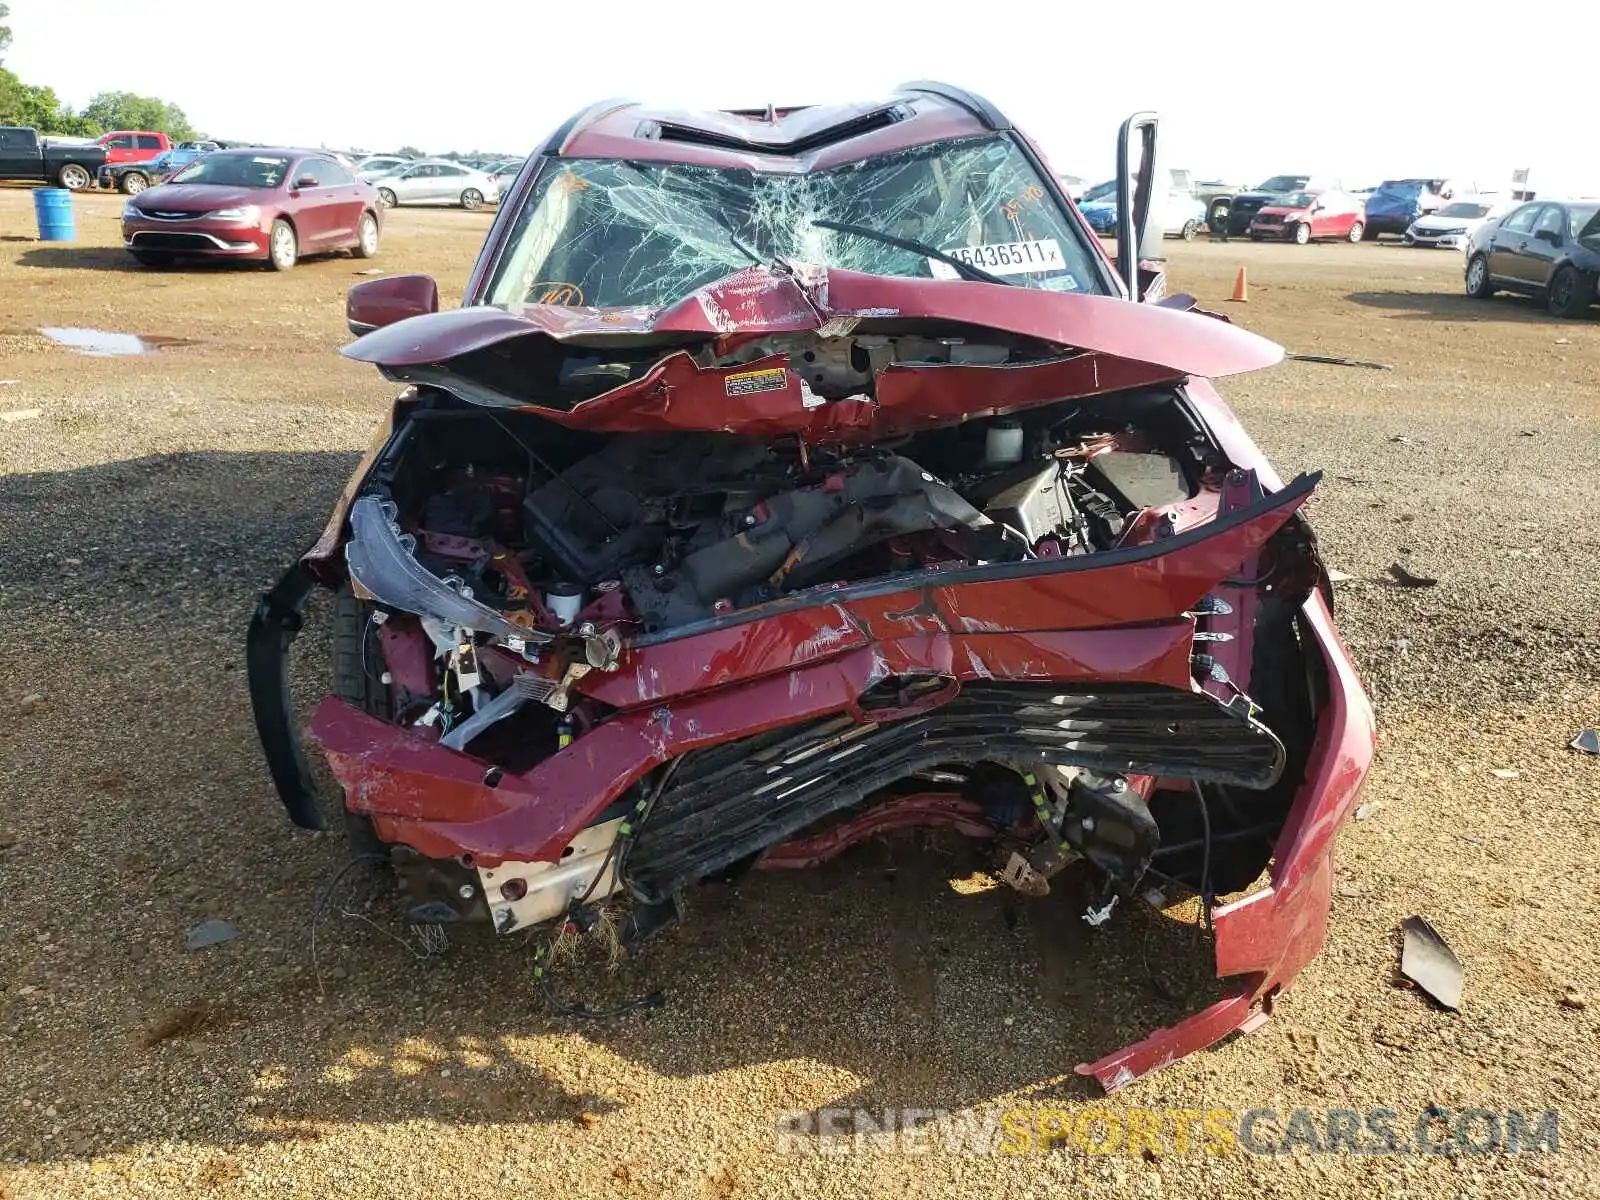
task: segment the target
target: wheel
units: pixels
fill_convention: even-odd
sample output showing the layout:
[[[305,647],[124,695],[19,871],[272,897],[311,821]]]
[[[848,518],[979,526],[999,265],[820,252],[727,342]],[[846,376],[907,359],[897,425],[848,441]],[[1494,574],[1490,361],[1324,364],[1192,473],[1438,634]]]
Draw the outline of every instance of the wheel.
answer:
[[[156,268],[169,266],[174,262],[175,256],[169,253],[141,250],[132,250],[131,254],[136,261],[146,267]]]
[[[1198,220],[1190,219],[1185,222],[1180,232],[1181,239],[1186,242],[1192,242],[1197,235],[1201,224]]]
[[[137,195],[150,186],[149,178],[141,172],[131,171],[123,174],[118,182],[119,190],[128,195]]]
[[[1301,222],[1296,224],[1293,230],[1292,237],[1293,241],[1299,245],[1307,245],[1311,239],[1311,228],[1309,223]]]
[[[385,188],[378,188],[378,198],[379,202],[383,207],[388,208],[396,207],[399,203],[396,195],[391,189]]]
[[[1547,305],[1550,312],[1559,317],[1567,318],[1581,316],[1595,299],[1595,282],[1570,265],[1563,265],[1556,272],[1547,289]]]
[[[1226,234],[1230,206],[1226,200],[1220,200],[1213,203],[1208,211],[1206,222],[1211,231],[1218,234]]]
[[[1365,233],[1365,226],[1363,222],[1357,221],[1352,226],[1348,235],[1348,240],[1352,243],[1359,243],[1364,239]]]
[[[294,267],[298,258],[298,245],[295,231],[288,222],[280,218],[274,221],[269,236],[269,259],[274,269],[281,272],[288,271]]]
[[[461,195],[461,206],[468,211],[474,211],[480,208],[484,202],[482,193],[475,189],[468,188]]]
[[[379,226],[376,218],[371,212],[364,212],[359,220],[357,242],[353,254],[358,258],[369,259],[375,256],[379,248]]]
[[[1363,231],[1362,240],[1380,241],[1380,233],[1372,228],[1363,226]]]
[[[383,678],[386,667],[377,628],[371,621],[372,607],[355,597],[347,584],[335,597],[333,613],[333,690],[336,695],[379,719],[392,722],[394,716],[393,697]],[[384,854],[386,849],[376,836],[370,817],[352,812],[341,804],[348,839],[353,854]]]
[[[83,190],[90,186],[92,179],[87,169],[80,165],[70,163],[62,166],[58,173],[57,180],[61,187],[72,191]]]
[[[1478,253],[1469,260],[1465,275],[1465,284],[1466,294],[1470,297],[1479,299],[1490,298],[1495,290],[1491,280],[1486,256]]]

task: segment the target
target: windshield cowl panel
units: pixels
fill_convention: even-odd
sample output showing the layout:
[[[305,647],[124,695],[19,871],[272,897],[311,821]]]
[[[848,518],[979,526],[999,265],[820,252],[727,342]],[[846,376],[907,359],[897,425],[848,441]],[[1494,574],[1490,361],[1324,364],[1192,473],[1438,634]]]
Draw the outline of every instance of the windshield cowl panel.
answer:
[[[825,402],[814,394],[784,355],[769,355],[733,365],[702,368],[687,351],[673,352],[638,379],[566,409],[549,408],[501,394],[447,367],[431,366],[392,368],[388,372],[395,380],[439,386],[468,401],[534,411],[558,424],[593,433],[719,432],[754,437],[800,436],[812,444],[857,444],[1055,403],[1064,397],[1080,397],[1180,382],[1185,375],[1168,367],[1087,353],[1016,366],[983,366],[967,364],[897,364],[882,371],[874,381],[875,396],[855,395]],[[744,389],[765,378],[773,382],[759,391]]]

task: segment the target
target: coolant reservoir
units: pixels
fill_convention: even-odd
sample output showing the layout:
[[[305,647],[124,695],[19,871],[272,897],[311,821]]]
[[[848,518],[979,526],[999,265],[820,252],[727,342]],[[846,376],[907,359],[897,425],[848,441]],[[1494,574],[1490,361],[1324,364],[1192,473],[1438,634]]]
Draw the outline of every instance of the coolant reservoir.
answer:
[[[1020,422],[1006,420],[993,423],[986,430],[985,459],[990,464],[1014,464],[1020,462],[1023,450],[1024,432]]]
[[[582,610],[584,603],[584,590],[580,585],[565,583],[557,583],[550,586],[545,593],[545,604],[549,611],[564,625],[570,624]]]

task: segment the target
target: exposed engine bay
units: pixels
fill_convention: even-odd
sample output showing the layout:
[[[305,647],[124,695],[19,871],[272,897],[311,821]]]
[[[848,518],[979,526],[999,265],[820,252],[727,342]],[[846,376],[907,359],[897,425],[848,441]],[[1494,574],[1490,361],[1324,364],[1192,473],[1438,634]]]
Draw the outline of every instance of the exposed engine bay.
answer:
[[[696,635],[786,612],[813,612],[836,596],[910,592],[933,580],[977,579],[1137,551],[1200,529],[1232,504],[1262,500],[1224,460],[1171,388],[1078,399],[859,444],[705,432],[598,433],[566,427],[533,408],[485,407],[425,387],[353,502],[346,556],[363,663],[385,664],[380,688],[369,673],[340,689],[349,701],[487,764],[485,779],[508,804],[511,774],[527,780],[598,730],[619,730],[661,695],[618,671],[626,649],[669,651]],[[1186,688],[999,677],[969,644],[961,672],[872,666],[844,713],[792,714],[792,721],[677,756],[616,791],[549,861],[458,854],[451,865],[403,844],[390,847],[415,921],[490,918],[501,932],[564,918],[627,893],[636,937],[670,917],[683,888],[716,874],[811,864],[870,834],[910,824],[948,825],[1006,848],[995,868],[1017,891],[1040,896],[1068,863],[1087,859],[1106,881],[1085,919],[1097,924],[1154,868],[1165,832],[1181,844],[1158,873],[1207,890],[1244,883],[1264,864],[1304,743],[1311,699],[1302,692],[1267,719],[1228,672],[1249,675],[1232,644],[1243,619],[1274,624],[1259,645],[1292,654],[1295,635],[1286,607],[1225,599],[1270,579],[1303,589],[1311,573],[1264,555],[1246,573],[1256,578],[1202,597],[1184,618]],[[1210,786],[1220,804],[1202,854],[1194,798]],[[1271,544],[1303,551],[1305,538],[1293,520]],[[337,738],[317,732],[338,767]],[[1021,628],[1055,621],[1044,608]]]
[[[583,620],[619,622],[633,634],[657,634],[819,585],[866,580],[910,570],[1089,554],[1121,545],[1140,512],[1190,501],[1208,464],[1176,428],[1163,446],[1142,430],[1115,426],[1088,405],[968,423],[865,447],[810,447],[801,439],[758,440],[723,434],[585,435],[562,429],[532,415],[446,408],[415,413],[406,446],[383,466],[390,518],[414,540],[416,561],[436,576],[457,578],[475,600],[530,631],[554,636]],[[364,582],[357,540],[356,580]]]

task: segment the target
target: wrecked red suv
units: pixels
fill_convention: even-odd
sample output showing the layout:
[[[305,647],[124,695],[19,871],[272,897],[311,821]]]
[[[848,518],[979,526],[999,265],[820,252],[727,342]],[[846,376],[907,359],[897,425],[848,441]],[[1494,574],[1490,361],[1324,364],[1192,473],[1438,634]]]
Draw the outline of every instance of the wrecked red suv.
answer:
[[[1328,912],[1333,840],[1363,782],[1373,749],[1372,713],[1331,623],[1327,580],[1301,509],[1317,478],[1279,479],[1206,380],[1278,362],[1281,348],[1170,297],[1127,235],[1113,265],[1029,141],[985,101],[941,84],[910,84],[881,104],[694,114],[613,103],[585,111],[553,135],[502,206],[457,311],[440,312],[432,280],[414,276],[365,282],[350,293],[351,356],[408,385],[318,540],[260,602],[248,635],[251,695],[272,775],[294,823],[323,824],[290,710],[286,657],[312,587],[335,591],[336,682],[308,729],[341,785],[352,839],[393,867],[409,921],[585,928],[611,907],[630,945],[677,917],[685,891],[708,877],[811,865],[886,829],[939,825],[991,844],[996,878],[1036,897],[1067,867],[1094,880],[1085,922],[1113,925],[1142,882],[1178,882],[1206,898],[1225,997],[1184,1022],[1078,1069],[1112,1088],[1266,1017],[1275,996],[1321,947]],[[1155,121],[1136,117],[1122,131],[1120,183],[1130,235],[1147,224],[1151,169],[1131,170],[1133,137],[1154,161]]]

